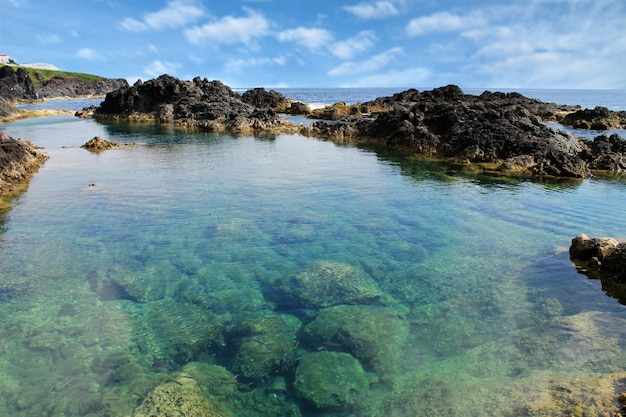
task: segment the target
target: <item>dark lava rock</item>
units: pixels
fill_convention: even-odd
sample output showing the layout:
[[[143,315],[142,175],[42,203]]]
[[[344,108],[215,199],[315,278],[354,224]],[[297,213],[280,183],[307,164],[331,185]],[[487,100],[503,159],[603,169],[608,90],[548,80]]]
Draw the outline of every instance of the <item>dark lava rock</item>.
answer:
[[[493,169],[514,173],[529,173],[533,175],[584,178],[590,174],[589,160],[597,159],[597,154],[586,142],[569,133],[553,129],[543,124],[539,117],[554,118],[556,114],[563,111],[563,107],[527,98],[517,93],[484,93],[479,96],[465,95],[458,86],[451,85],[423,92],[412,89],[387,97],[364,103],[365,107],[387,109],[360,117],[349,116],[333,122],[316,122],[302,132],[309,135],[327,137],[338,140],[372,141],[427,156],[455,160],[461,163],[475,163]]]
[[[244,92],[241,98],[243,102],[247,103],[258,108],[265,109],[271,109],[277,112],[295,115],[302,114],[307,114],[310,110],[309,106],[305,104],[292,99],[287,98],[282,94],[273,90],[267,91],[261,87]]]
[[[168,75],[163,75],[155,79],[143,82],[109,93],[94,114],[97,119],[121,119],[135,121],[155,121],[163,123],[173,123],[184,127],[195,128],[206,131],[259,132],[280,132],[295,131],[297,127],[287,122],[272,109],[262,109],[242,101],[241,97],[219,81],[211,81],[197,77],[190,81],[183,81]]]
[[[32,100],[37,98],[37,92],[34,84],[27,71],[23,68],[18,68],[17,71],[11,66],[4,66],[0,68],[0,97],[10,101],[21,100]]]
[[[24,140],[14,139],[4,132],[0,132],[0,192],[4,192],[13,190],[15,185],[28,179],[48,158],[48,157],[36,149],[32,143]]]
[[[598,136],[591,141],[582,139],[587,144],[587,149],[582,153],[582,157],[588,162],[591,169],[598,170],[604,170],[619,173],[626,172],[626,141],[616,134],[610,136],[602,135]]]
[[[605,130],[615,128],[620,128],[626,126],[626,111],[616,112],[612,111],[605,107],[598,106],[593,109],[583,109],[564,115],[559,121],[560,123],[580,129]]]
[[[59,74],[43,82],[42,86],[38,90],[39,98],[66,97],[82,97],[87,96],[102,95],[120,88],[128,86],[128,82],[124,79],[102,79],[90,81],[76,78]]]

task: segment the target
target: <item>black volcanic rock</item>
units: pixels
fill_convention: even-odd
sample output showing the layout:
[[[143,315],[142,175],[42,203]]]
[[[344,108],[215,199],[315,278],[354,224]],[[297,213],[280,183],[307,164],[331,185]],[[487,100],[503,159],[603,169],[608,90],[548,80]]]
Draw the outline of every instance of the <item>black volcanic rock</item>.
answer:
[[[42,86],[38,90],[39,98],[70,97],[80,97],[98,95],[103,95],[109,92],[129,85],[125,79],[108,79],[108,78],[90,81],[69,77],[59,74],[43,82]]]
[[[27,71],[23,68],[18,68],[16,72],[12,66],[4,66],[0,68],[0,97],[10,101],[19,100],[32,100],[37,98],[37,92],[34,84]]]
[[[124,119],[137,121],[152,120],[163,123],[172,123],[181,126],[209,131],[258,132],[258,131],[279,132],[295,131],[296,127],[287,122],[272,109],[262,109],[242,101],[241,96],[219,81],[211,81],[197,77],[190,81],[183,81],[166,74],[154,79],[110,92],[93,115],[100,119]]]
[[[588,162],[591,169],[610,171],[617,173],[622,173],[626,172],[626,140],[616,134],[610,136],[600,135],[593,139],[593,141],[585,140],[587,147],[581,155]]]
[[[534,175],[559,176],[581,178],[588,176],[590,168],[600,166],[600,159],[619,158],[616,148],[603,153],[588,143],[568,133],[550,128],[541,121],[537,114],[550,117],[569,108],[527,98],[517,93],[494,93],[486,92],[478,96],[464,94],[459,87],[451,85],[429,91],[421,92],[413,89],[365,103],[361,107],[386,109],[367,116],[359,117],[346,117],[338,122],[315,122],[306,130],[306,134],[346,140],[371,140],[394,148],[406,150],[423,155],[456,160],[463,163],[477,163],[507,172],[530,173]],[[596,165],[588,165],[590,160],[597,160]]]
[[[274,90],[267,91],[262,88],[255,88],[242,93],[242,101],[249,104],[262,109],[272,109],[277,112],[296,115],[297,114],[307,114],[310,110],[309,106],[303,103],[286,97],[282,94]]]

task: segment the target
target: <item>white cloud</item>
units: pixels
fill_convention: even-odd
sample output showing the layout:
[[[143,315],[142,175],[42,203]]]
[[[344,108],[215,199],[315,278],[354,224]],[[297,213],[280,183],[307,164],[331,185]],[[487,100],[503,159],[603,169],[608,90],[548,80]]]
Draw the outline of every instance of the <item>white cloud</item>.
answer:
[[[238,71],[243,68],[252,67],[256,67],[273,65],[278,66],[285,66],[287,61],[285,57],[280,56],[272,58],[259,58],[237,59],[232,60],[226,63],[225,68],[229,71]]]
[[[328,72],[329,77],[330,76],[353,75],[377,71],[389,65],[398,56],[403,54],[404,50],[400,47],[396,47],[363,61],[355,62],[346,62]]]
[[[120,22],[120,26],[124,29],[134,32],[140,32],[150,30],[155,30],[172,29],[181,27],[204,16],[205,13],[201,4],[194,0],[173,0],[168,2],[165,8],[156,12],[145,14],[142,20],[138,20],[130,18],[126,18]]]
[[[145,73],[152,77],[157,77],[164,74],[170,74],[170,75],[174,74],[179,66],[178,64],[167,62],[163,62],[159,60],[154,60],[149,66],[144,69]]]
[[[37,37],[40,43],[45,45],[61,43],[61,39],[58,35],[52,34],[47,34],[45,35],[37,35]]]
[[[299,28],[286,30],[278,34],[277,37],[281,42],[293,42],[306,47],[313,52],[325,46],[328,46],[333,40],[333,36],[328,30],[317,28],[313,28],[297,27]]]
[[[338,58],[346,60],[351,59],[356,55],[370,49],[374,44],[377,39],[375,35],[372,31],[362,31],[356,36],[348,39],[344,41],[338,42],[329,46],[331,53]]]
[[[362,19],[368,19],[383,18],[399,14],[399,11],[391,1],[377,1],[372,3],[360,3],[354,6],[346,6],[342,8]]]
[[[76,56],[80,58],[94,61],[95,60],[101,59],[101,58],[93,49],[89,48],[81,48],[83,49],[79,49],[76,53]]]
[[[199,27],[194,27],[186,31],[185,34],[190,43],[201,44],[207,42],[211,42],[224,44],[247,43],[257,38],[265,36],[269,33],[270,22],[260,14],[248,8],[244,8],[248,16],[238,18],[230,16],[227,16]]]
[[[429,16],[424,16],[417,18],[411,20],[406,27],[406,32],[408,36],[420,36],[432,32],[449,32],[460,31],[478,26],[484,25],[485,21],[481,12],[476,11],[468,13],[464,15],[456,14],[445,11],[435,13]]]

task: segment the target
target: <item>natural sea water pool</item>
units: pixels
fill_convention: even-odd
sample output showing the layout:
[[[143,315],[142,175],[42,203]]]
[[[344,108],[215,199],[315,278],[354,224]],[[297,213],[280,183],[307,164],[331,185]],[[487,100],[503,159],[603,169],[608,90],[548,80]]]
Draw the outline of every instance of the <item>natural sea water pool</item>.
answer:
[[[234,415],[249,416],[434,416],[555,415],[565,401],[579,401],[581,413],[603,408],[597,400],[611,390],[610,382],[623,377],[626,348],[626,308],[603,292],[600,284],[577,273],[566,254],[572,236],[624,236],[626,185],[618,180],[591,179],[580,182],[538,182],[483,176],[378,150],[341,145],[300,136],[246,137],[187,133],[149,125],[104,125],[68,116],[25,120],[4,126],[11,136],[31,139],[51,157],[4,217],[0,253],[0,416],[130,416],[154,388],[182,369],[212,388],[207,392]],[[304,389],[337,389],[352,382],[347,370],[322,369],[335,378],[336,386],[324,378],[305,386],[312,376],[297,374],[308,354],[338,351],[350,353],[367,372],[367,392],[345,406],[314,407],[315,393],[303,400]],[[135,146],[93,154],[77,147],[96,135]],[[209,377],[220,373],[220,385]]]

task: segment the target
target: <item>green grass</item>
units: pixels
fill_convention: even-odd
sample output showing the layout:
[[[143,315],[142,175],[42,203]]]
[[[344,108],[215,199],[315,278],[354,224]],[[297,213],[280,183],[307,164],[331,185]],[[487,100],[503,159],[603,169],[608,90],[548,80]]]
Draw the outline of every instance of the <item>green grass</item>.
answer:
[[[41,87],[46,81],[55,77],[61,77],[67,79],[77,79],[90,82],[90,81],[94,81],[103,80],[106,78],[90,74],[72,72],[68,72],[55,70],[37,69],[35,68],[21,67],[27,70],[36,87]]]

